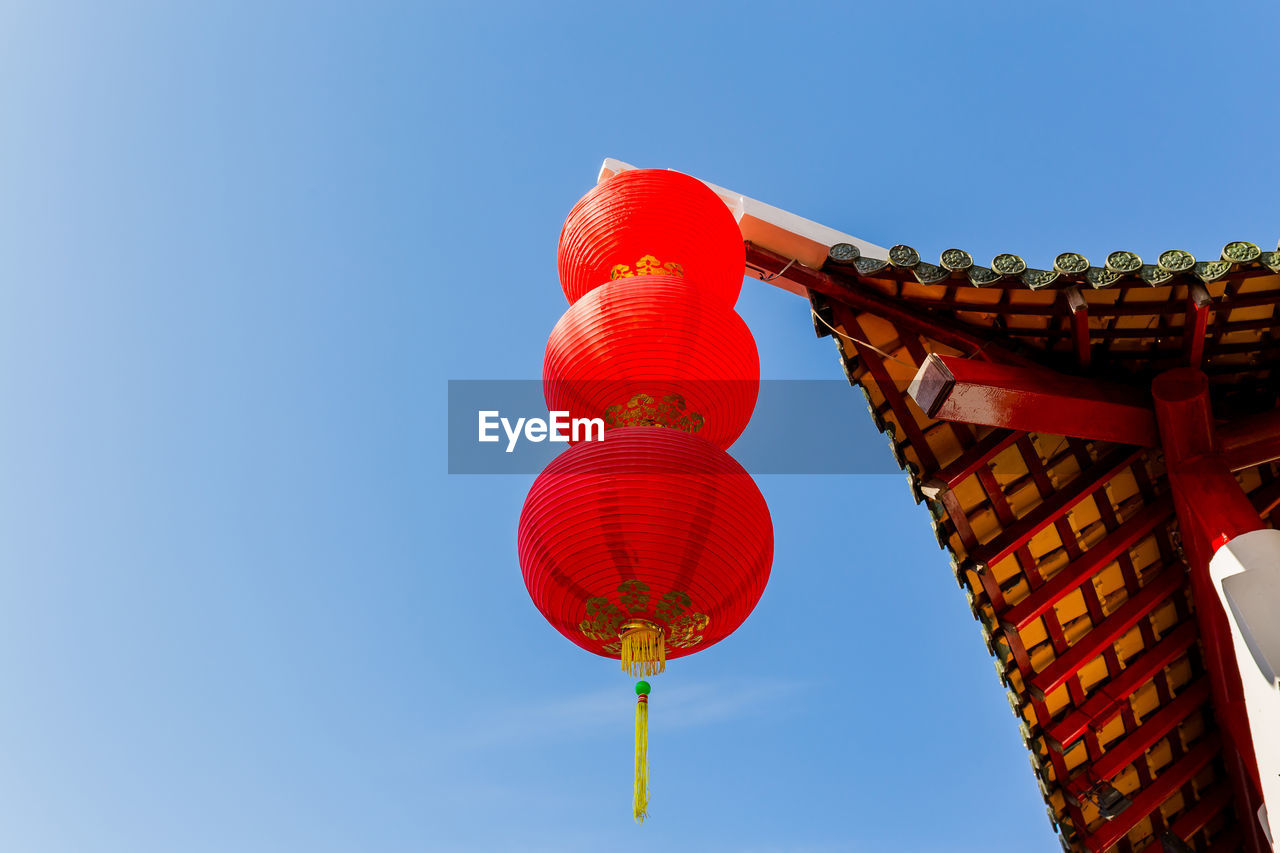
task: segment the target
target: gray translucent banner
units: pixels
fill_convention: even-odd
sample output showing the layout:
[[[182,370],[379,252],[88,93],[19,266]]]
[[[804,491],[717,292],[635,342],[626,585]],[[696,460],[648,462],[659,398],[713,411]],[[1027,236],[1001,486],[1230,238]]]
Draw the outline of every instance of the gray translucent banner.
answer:
[[[749,425],[728,451],[752,474],[890,474],[899,472],[886,437],[875,429],[862,392],[839,380],[763,380]],[[449,380],[448,385],[448,469],[450,474],[537,474],[570,443],[549,440],[549,429],[541,429],[529,420],[551,421],[541,380]],[[587,432],[586,424],[579,424],[579,436]],[[566,423],[561,432],[568,434],[572,427]],[[691,399],[707,388],[693,390]],[[489,440],[481,441],[482,430]]]

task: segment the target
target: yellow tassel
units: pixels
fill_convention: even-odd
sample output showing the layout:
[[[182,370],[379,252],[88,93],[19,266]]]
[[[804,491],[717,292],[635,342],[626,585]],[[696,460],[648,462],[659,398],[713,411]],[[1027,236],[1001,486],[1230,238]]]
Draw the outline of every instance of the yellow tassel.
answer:
[[[647,742],[648,716],[648,696],[642,693],[638,697],[636,709],[635,752],[634,802],[633,812],[635,821],[642,824],[647,815],[648,793]],[[649,686],[641,681],[647,691]]]
[[[661,628],[647,621],[635,620],[624,625],[621,637],[621,669],[631,676],[652,676],[665,671],[665,635]]]

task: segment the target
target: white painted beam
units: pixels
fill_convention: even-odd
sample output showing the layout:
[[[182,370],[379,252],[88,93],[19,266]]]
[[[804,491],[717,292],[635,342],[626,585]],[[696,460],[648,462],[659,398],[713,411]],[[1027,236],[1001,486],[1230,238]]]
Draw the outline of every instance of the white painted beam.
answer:
[[[880,259],[887,258],[887,250],[877,245],[716,185],[704,182],[725,202],[739,223],[744,239],[813,269],[820,269],[826,260],[830,247],[839,243],[855,245],[863,256]],[[596,182],[602,182],[615,174],[636,167],[609,157],[604,161]]]

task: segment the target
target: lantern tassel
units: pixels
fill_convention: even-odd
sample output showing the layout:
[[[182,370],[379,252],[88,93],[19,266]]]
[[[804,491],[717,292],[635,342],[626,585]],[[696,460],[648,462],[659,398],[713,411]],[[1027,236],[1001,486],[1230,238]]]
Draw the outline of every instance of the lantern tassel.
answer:
[[[648,729],[648,694],[650,687],[647,682],[641,681],[636,684],[637,695],[635,737],[634,796],[633,815],[635,821],[642,824],[647,816],[648,794],[648,772],[647,751]]]
[[[626,624],[620,637],[621,645],[621,669],[631,676],[652,676],[665,671],[665,635],[661,628],[647,621],[635,620]]]

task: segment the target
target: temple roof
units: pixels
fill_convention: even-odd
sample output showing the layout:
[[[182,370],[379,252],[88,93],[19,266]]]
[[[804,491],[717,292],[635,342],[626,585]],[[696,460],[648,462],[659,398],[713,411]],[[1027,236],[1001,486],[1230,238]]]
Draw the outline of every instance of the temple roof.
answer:
[[[936,265],[924,263],[910,246],[893,246],[883,261],[863,257],[851,244],[835,244],[819,269],[748,241],[748,268],[756,276],[810,296],[815,332],[834,339],[848,380],[865,394],[871,418],[888,439],[916,500],[928,506],[938,544],[949,552],[952,571],[991,655],[1029,754],[1032,770],[1065,850],[1161,850],[1160,836],[1170,831],[1197,850],[1236,850],[1243,841],[1246,816],[1232,789],[1230,761],[1213,715],[1205,658],[1160,451],[1144,447],[936,420],[921,410],[906,389],[932,353],[1053,369],[1073,376],[1100,377],[1144,392],[1153,376],[1170,367],[1197,365],[1210,377],[1215,415],[1275,411],[1278,387],[1272,368],[1280,344],[1280,255],[1243,242],[1227,244],[1220,260],[1203,262],[1175,249],[1148,266],[1130,252],[1113,252],[1101,268],[1072,253],[1059,254],[1054,270],[1030,270],[1018,256],[1000,255],[987,267],[976,267],[967,253],[948,249]],[[1237,477],[1265,519],[1280,503],[1280,469],[1269,462],[1240,468]],[[1097,785],[1105,780],[1132,802],[1118,816],[1103,817]]]
[[[964,250],[947,249],[933,265],[907,244],[887,249],[710,184],[739,219],[751,275],[809,298],[815,333],[834,339],[845,375],[865,396],[871,418],[885,436],[917,502],[927,505],[933,529],[1003,683],[1051,822],[1067,851],[1160,850],[1167,832],[1196,850],[1235,851],[1256,835],[1254,814],[1240,795],[1242,767],[1216,724],[1205,649],[1161,452],[1151,447],[939,420],[922,410],[907,389],[932,355],[1049,370],[1061,376],[1105,381],[1141,399],[1155,376],[1174,367],[1197,367],[1208,376],[1215,417],[1273,416],[1280,400],[1280,252],[1264,251],[1249,241],[1228,242],[1217,259],[1198,259],[1185,250],[1165,250],[1152,265],[1130,251],[1112,251],[1099,267],[1073,251],[1058,254],[1051,269],[1031,269],[1019,255],[1001,254],[982,267]],[[1269,523],[1280,502],[1280,467],[1245,455],[1231,468],[1263,519]],[[1124,809],[1105,808],[1104,781],[1127,798]],[[608,159],[600,179],[631,166]]]

